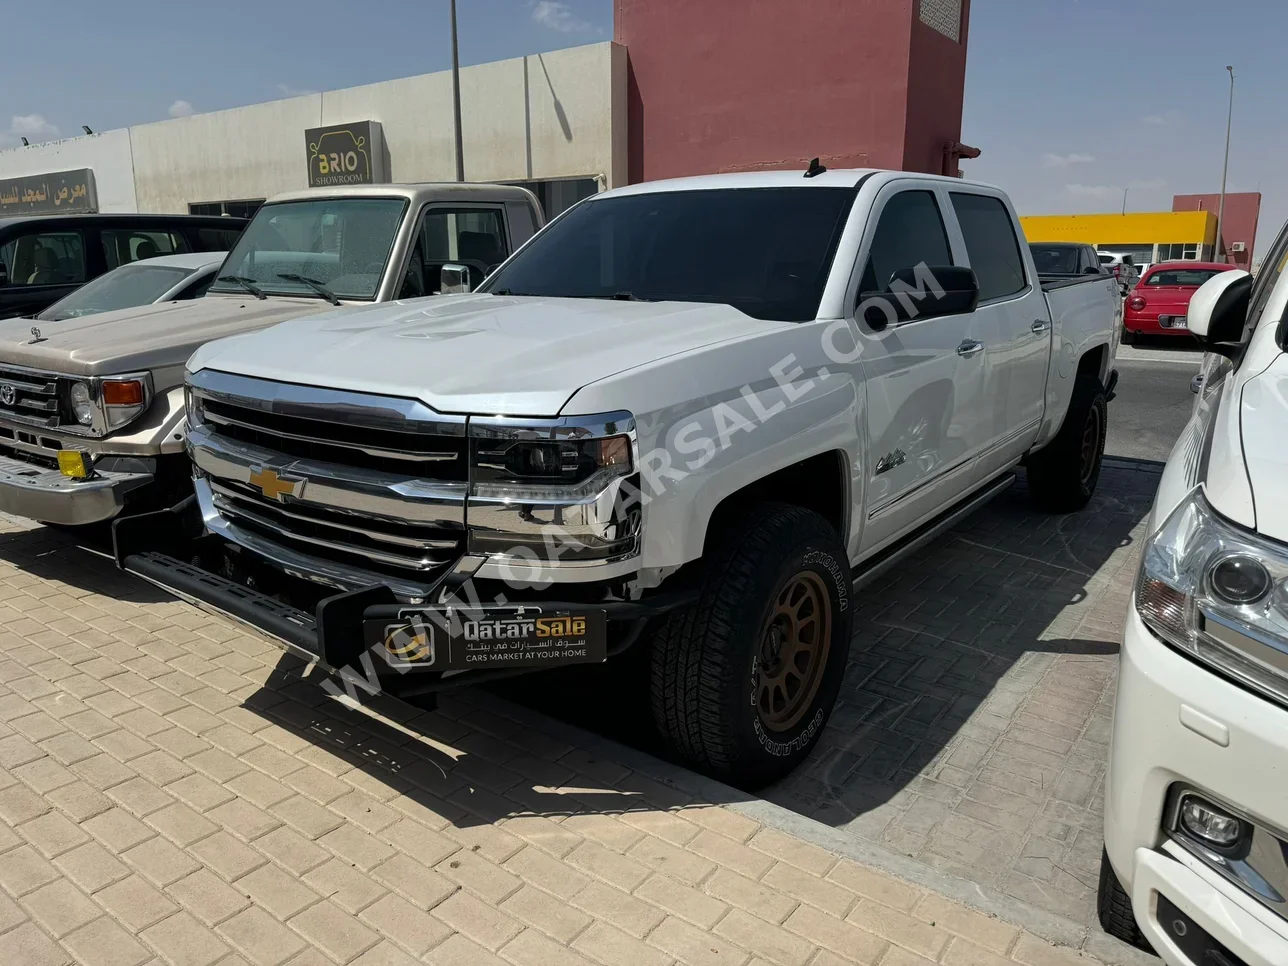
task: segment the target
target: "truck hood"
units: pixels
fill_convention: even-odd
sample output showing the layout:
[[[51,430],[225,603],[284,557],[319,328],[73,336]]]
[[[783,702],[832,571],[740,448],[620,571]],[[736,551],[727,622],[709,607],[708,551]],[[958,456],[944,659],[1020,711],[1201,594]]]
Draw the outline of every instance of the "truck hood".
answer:
[[[1269,367],[1244,385],[1240,403],[1241,442],[1255,509],[1256,530],[1271,538],[1288,544],[1288,488],[1284,485],[1288,478],[1288,449],[1284,445],[1285,430],[1288,426],[1288,354],[1281,353]]]
[[[166,302],[52,322],[17,319],[0,321],[0,362],[73,375],[94,375],[181,367],[197,347],[211,340],[266,327],[281,321],[317,311],[319,299],[233,297],[221,295],[186,301]],[[43,340],[33,343],[32,326],[38,328]]]
[[[390,303],[295,320],[266,331],[205,346],[191,358],[189,370],[211,369],[283,382],[418,399],[440,412],[554,416],[582,386],[639,365],[714,343],[765,334],[787,324],[756,320],[726,305],[671,302],[646,303],[609,300],[502,296],[475,294]]]

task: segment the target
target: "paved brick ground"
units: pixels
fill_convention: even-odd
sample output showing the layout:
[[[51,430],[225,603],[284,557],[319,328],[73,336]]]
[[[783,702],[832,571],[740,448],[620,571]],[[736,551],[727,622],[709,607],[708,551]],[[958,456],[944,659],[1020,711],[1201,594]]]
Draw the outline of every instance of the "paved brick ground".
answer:
[[[1096,960],[774,830],[481,706],[463,693],[430,714],[389,699],[356,709],[328,695],[277,649],[235,626],[157,594],[49,531],[0,518],[0,964],[7,966],[186,964],[436,964],[440,966],[639,964],[826,966],[833,964],[1091,966]],[[981,655],[967,647],[936,677],[941,688],[983,674]],[[925,610],[884,616],[892,631],[916,620],[923,638],[941,617]],[[919,783],[882,830],[932,796],[930,781],[956,789],[940,777]],[[874,687],[902,686],[875,673],[852,681],[847,713]],[[865,759],[835,740],[821,782],[850,754],[854,773]],[[966,734],[945,756],[944,767],[977,768],[946,760],[984,733],[968,713]],[[1023,727],[1020,699],[988,711]],[[920,715],[915,707],[889,721],[891,735]],[[945,724],[954,706],[923,721],[926,728]],[[1049,665],[1027,671],[1039,689]],[[975,822],[966,809],[947,821]],[[909,767],[911,751],[887,768]]]
[[[1107,463],[1093,504],[1083,513],[1053,517],[1031,510],[1024,481],[860,595],[855,644],[840,703],[811,761],[765,797],[855,836],[1087,925],[1094,925],[1094,898],[1102,845],[1102,795],[1121,629],[1158,471],[1138,465]]]

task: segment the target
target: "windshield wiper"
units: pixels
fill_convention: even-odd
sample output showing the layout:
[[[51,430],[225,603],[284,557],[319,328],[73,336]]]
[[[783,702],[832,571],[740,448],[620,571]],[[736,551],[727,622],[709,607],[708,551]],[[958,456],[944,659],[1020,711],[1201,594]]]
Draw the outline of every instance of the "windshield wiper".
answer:
[[[295,273],[277,273],[278,278],[307,285],[329,302],[336,306],[342,305],[340,301],[330,289],[321,281],[303,276]]]
[[[226,282],[234,282],[239,284],[258,299],[262,300],[267,299],[267,295],[255,284],[253,280],[243,276],[235,275],[222,275],[217,277],[217,281]]]

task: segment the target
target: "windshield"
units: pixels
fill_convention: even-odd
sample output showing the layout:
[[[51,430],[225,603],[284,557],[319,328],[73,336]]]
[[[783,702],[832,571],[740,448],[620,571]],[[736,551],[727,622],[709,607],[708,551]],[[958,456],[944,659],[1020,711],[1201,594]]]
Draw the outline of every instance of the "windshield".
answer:
[[[1037,272],[1041,274],[1077,274],[1079,248],[1071,246],[1052,246],[1030,245]]]
[[[1155,272],[1148,277],[1144,284],[1148,286],[1181,286],[1196,287],[1200,286],[1213,277],[1226,270],[1217,269],[1169,269]]]
[[[322,284],[339,298],[374,300],[407,203],[404,199],[351,198],[312,200],[266,204],[259,209],[220,268],[218,276],[241,276],[269,295],[324,298],[314,285],[280,277],[295,274]],[[245,294],[245,286],[235,281],[216,281],[209,291]]]
[[[727,304],[755,318],[784,321],[814,320],[839,238],[857,191],[851,188],[793,187],[789,188],[719,189],[648,193],[586,200],[567,212],[488,279],[479,290],[498,294],[684,301]]]
[[[171,266],[150,265],[146,263],[133,263],[111,271],[86,284],[40,313],[36,318],[46,321],[56,321],[153,303],[195,270]]]

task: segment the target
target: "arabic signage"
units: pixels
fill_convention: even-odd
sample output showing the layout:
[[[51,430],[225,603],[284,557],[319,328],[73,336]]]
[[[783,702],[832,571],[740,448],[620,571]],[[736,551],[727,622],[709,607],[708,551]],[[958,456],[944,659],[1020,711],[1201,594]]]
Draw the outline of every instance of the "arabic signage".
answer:
[[[0,216],[73,212],[97,212],[97,197],[92,169],[76,169],[67,171],[0,180]]]
[[[381,125],[376,121],[363,121],[305,130],[308,165],[308,186],[313,187],[329,187],[359,184],[381,183],[385,180],[383,160],[383,139]]]

